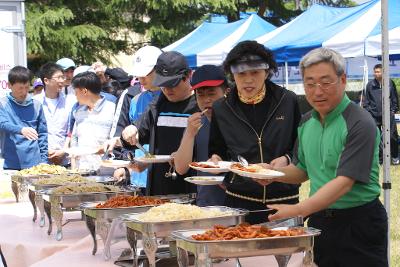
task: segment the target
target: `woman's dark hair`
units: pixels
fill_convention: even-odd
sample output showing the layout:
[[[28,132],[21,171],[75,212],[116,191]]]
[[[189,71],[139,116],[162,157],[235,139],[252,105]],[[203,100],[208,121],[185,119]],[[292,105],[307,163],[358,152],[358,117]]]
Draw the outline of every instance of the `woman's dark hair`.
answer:
[[[123,90],[124,90],[119,82],[115,80],[112,80],[103,85],[102,90],[102,91],[113,95],[117,97],[117,99]]]
[[[31,74],[30,70],[25,67],[21,66],[15,66],[9,71],[8,76],[8,82],[12,85],[16,83],[22,83],[24,84],[30,81],[31,79]]]
[[[248,40],[240,42],[235,46],[234,46],[227,56],[223,63],[225,73],[232,75],[230,67],[243,57],[247,55],[257,55],[261,57],[268,64],[269,68],[268,70],[269,72],[268,78],[272,77],[272,74],[278,71],[276,62],[273,55],[272,51],[255,41]]]
[[[79,74],[75,76],[72,80],[72,86],[75,88],[81,88],[79,89],[85,88],[94,94],[100,94],[101,90],[101,83],[100,79],[95,73],[87,71]]]

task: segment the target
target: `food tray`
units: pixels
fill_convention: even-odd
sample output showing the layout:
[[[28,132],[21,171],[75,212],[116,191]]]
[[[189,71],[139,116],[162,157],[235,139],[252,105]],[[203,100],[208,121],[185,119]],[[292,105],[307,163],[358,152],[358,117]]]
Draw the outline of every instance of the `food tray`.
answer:
[[[227,225],[235,225],[240,223],[244,220],[244,216],[248,214],[246,211],[222,206],[212,206],[212,208],[218,208],[223,211],[233,212],[232,214],[223,216],[208,218],[197,219],[187,220],[169,221],[149,222],[145,222],[141,221],[137,218],[141,213],[134,213],[123,215],[120,218],[126,223],[127,227],[139,232],[144,233],[156,233],[157,237],[168,237],[172,231],[184,229],[191,229],[195,228],[206,229],[216,224]]]
[[[116,195],[121,194],[126,194],[135,195],[138,191],[138,189],[134,189],[130,190],[121,188],[119,191],[93,192],[83,192],[75,194],[52,194],[53,188],[51,189],[43,190],[39,191],[44,201],[45,211],[49,218],[49,225],[48,234],[50,234],[52,230],[52,223],[50,217],[55,221],[57,228],[56,240],[60,241],[63,237],[62,232],[62,227],[63,209],[72,210],[77,210],[82,202],[88,202],[104,201]]]
[[[196,266],[212,266],[211,259],[220,258],[237,258],[258,256],[271,255],[290,255],[294,253],[305,251],[307,252],[303,260],[304,266],[311,266],[312,260],[312,250],[314,243],[314,237],[320,234],[320,230],[313,228],[304,228],[305,234],[297,236],[288,236],[261,238],[226,240],[200,241],[194,240],[191,236],[194,234],[204,233],[204,230],[182,230],[171,232],[172,237],[176,239],[176,245],[178,249],[178,258],[179,266],[188,266],[188,256],[187,252],[192,252],[195,256]]]
[[[92,252],[93,256],[97,251],[97,246],[96,233],[98,233],[103,241],[104,245],[104,249],[103,253],[106,260],[109,260],[111,256],[110,249],[111,245],[114,241],[115,237],[115,232],[117,228],[122,228],[123,222],[117,217],[124,214],[133,213],[142,213],[155,206],[153,205],[112,208],[96,208],[96,205],[102,202],[88,202],[80,204],[80,208],[84,211],[86,223],[93,239],[93,244],[94,244]],[[168,199],[176,203],[187,204],[193,202],[196,198],[191,194],[179,194],[177,195],[155,196],[155,198]],[[124,239],[126,240],[126,235]]]
[[[81,203],[86,202],[92,202],[105,201],[111,197],[120,194],[131,194],[133,195],[137,193],[137,190],[127,190],[122,188],[118,191],[93,192],[82,192],[74,194],[56,194],[52,193],[54,188],[39,191],[43,196],[44,200],[51,202],[57,201],[57,202],[62,204],[64,208],[78,208]]]
[[[171,232],[184,229],[207,229],[216,224],[225,225],[235,225],[243,222],[245,217],[248,213],[245,211],[222,206],[211,206],[214,208],[218,208],[223,211],[229,211],[233,214],[222,216],[209,218],[186,220],[172,221],[144,222],[137,219],[140,213],[136,213],[121,215],[119,218],[125,222],[127,229],[128,241],[134,252],[134,263],[137,263],[137,259],[135,251],[137,250],[137,241],[140,235],[142,237],[144,250],[149,262],[149,266],[155,267],[156,257],[156,252],[158,248],[157,238],[162,238],[170,241],[170,254],[176,254],[175,246],[175,242],[171,242]],[[211,207],[204,207],[204,209],[211,208]]]
[[[105,219],[111,220],[119,216],[124,214],[137,213],[141,213],[146,211],[152,207],[154,207],[154,205],[133,206],[129,207],[107,208],[96,208],[97,203],[98,204],[102,202],[85,202],[80,205],[80,209],[84,210],[85,215],[89,216],[95,219]],[[186,194],[179,195],[154,196],[154,198],[167,199],[174,203],[187,204],[193,202],[194,200],[190,195]]]

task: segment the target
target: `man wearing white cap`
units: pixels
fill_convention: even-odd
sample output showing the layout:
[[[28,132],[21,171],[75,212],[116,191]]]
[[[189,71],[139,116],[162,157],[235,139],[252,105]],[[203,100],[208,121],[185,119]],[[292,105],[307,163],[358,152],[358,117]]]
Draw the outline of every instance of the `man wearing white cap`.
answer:
[[[76,67],[76,65],[72,59],[68,58],[61,58],[55,63],[61,66],[64,71],[65,78],[64,83],[64,93],[67,95],[72,93],[73,94],[75,93],[73,87],[72,89],[71,83],[73,76],[74,71]]]
[[[121,112],[120,120],[118,121],[117,130],[114,136],[120,136],[123,129],[135,121],[137,121],[152,100],[160,94],[160,89],[152,84],[155,75],[154,68],[157,62],[157,60],[162,51],[158,48],[154,46],[144,46],[135,53],[133,63],[134,64],[132,74],[139,79],[139,84],[142,92],[134,97],[130,102],[129,113],[122,111]],[[132,179],[135,184],[145,188],[146,184],[147,176],[147,171],[139,173],[134,173]],[[117,170],[115,175],[118,179],[121,176],[125,175],[125,171],[121,170]],[[135,156],[141,156],[144,154],[139,150],[135,150]],[[121,117],[129,115],[125,121],[127,123],[121,123]],[[130,148],[134,150],[134,147]]]

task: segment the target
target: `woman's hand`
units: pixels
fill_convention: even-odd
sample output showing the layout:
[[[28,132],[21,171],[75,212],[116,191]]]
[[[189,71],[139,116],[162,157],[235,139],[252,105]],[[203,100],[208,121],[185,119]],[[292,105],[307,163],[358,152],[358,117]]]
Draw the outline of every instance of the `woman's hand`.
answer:
[[[253,180],[254,181],[258,183],[263,186],[266,186],[272,183],[273,182],[275,182],[277,178],[263,179],[252,178]],[[258,165],[266,169],[272,170],[274,169],[272,165],[267,163],[260,163],[256,165]]]
[[[222,159],[219,155],[215,154],[213,154],[210,159],[206,160],[209,161],[210,161],[214,163],[214,164],[218,164],[219,161],[222,161]]]

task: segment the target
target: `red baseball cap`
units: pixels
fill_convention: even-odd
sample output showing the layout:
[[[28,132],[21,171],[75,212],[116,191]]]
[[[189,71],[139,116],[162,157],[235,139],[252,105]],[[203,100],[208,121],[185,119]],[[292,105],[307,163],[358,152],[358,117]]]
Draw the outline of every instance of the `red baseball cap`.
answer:
[[[213,87],[222,85],[226,80],[225,77],[222,67],[213,65],[203,65],[196,70],[192,76],[191,81],[191,85],[193,90],[194,90],[201,87]]]

